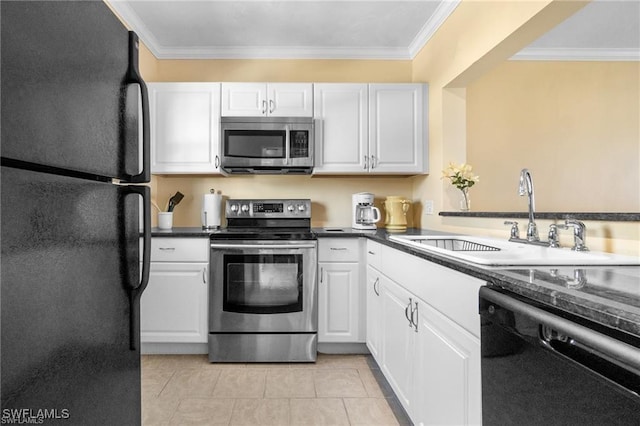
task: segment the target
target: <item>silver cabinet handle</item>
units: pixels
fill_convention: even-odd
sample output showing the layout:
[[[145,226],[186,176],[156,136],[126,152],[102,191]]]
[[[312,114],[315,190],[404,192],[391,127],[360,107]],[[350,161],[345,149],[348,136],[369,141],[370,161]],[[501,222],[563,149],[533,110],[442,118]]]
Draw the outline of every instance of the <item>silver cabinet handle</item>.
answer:
[[[345,247],[330,247],[330,250],[335,251],[345,251],[348,249]]]
[[[320,283],[323,283],[323,276],[324,272],[322,267],[321,266],[320,273]]]
[[[215,156],[215,161],[214,165],[216,169],[219,168],[220,163],[220,159],[218,155]]]
[[[418,330],[418,319],[419,321],[418,312],[418,302],[414,302],[415,306],[415,310],[412,310],[411,315],[411,322],[414,328],[414,330],[417,334]],[[414,312],[416,319],[414,323]]]
[[[266,115],[267,109],[267,102],[268,101],[264,100],[262,102],[262,112],[261,110],[262,115]]]
[[[368,156],[365,155],[364,158],[364,170],[367,170],[368,168]]]
[[[377,160],[375,156],[373,154],[371,157],[371,169],[376,168],[377,166]]]
[[[207,282],[206,276],[207,270],[206,266],[204,269],[203,267],[203,273],[202,277],[203,279],[203,283],[206,284]]]
[[[405,316],[408,322],[409,327],[412,327],[413,323],[412,322],[412,318],[409,317],[409,310],[412,306],[412,298],[409,298],[409,302],[405,309]],[[412,312],[413,314],[413,311]]]
[[[275,105],[274,101],[271,98],[269,101],[269,112],[270,114],[273,113]]]
[[[175,251],[175,247],[160,247],[159,250],[164,251]]]
[[[377,277],[373,284],[373,289],[376,295],[379,296],[380,296],[379,290],[377,290],[376,285],[379,285],[379,281],[380,279],[381,278]]]
[[[375,255],[375,252],[371,251],[368,251],[368,254]]]

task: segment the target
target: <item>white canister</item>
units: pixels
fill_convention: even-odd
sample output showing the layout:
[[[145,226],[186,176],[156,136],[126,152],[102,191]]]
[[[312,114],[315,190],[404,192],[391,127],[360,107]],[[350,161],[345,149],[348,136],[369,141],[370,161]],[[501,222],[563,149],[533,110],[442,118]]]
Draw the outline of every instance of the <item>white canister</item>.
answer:
[[[221,221],[221,211],[222,197],[221,193],[217,193],[212,189],[209,194],[204,194],[203,199],[201,217],[203,229],[216,229],[220,227]]]
[[[159,229],[168,230],[172,229],[173,217],[173,213],[171,212],[159,212],[158,215],[158,227]]]

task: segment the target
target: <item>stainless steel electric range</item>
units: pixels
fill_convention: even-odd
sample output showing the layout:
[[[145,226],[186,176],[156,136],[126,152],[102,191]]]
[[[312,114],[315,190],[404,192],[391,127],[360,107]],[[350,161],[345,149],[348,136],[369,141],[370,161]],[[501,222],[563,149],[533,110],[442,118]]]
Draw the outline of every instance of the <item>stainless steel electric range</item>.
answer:
[[[225,208],[228,228],[211,234],[209,306],[209,362],[315,362],[317,347],[317,287],[316,283],[317,241],[310,228],[311,204],[309,199],[272,200],[227,200]]]

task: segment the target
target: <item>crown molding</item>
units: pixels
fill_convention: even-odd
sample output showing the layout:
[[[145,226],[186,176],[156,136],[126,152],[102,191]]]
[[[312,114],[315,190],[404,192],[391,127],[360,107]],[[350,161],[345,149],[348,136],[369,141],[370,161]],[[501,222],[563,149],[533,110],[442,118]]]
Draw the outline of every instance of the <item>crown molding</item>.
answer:
[[[372,48],[350,47],[295,47],[287,46],[251,47],[202,47],[198,48],[186,47],[176,47],[168,48],[155,46],[153,50],[155,56],[159,59],[329,59],[394,60],[411,60],[408,49],[404,48]]]
[[[526,48],[511,57],[510,60],[543,61],[640,61],[640,49],[591,49],[569,48]]]
[[[415,58],[415,57],[431,38],[449,16],[457,7],[460,4],[461,0],[445,0],[440,2],[435,12],[421,29],[408,47],[409,54],[411,59]]]

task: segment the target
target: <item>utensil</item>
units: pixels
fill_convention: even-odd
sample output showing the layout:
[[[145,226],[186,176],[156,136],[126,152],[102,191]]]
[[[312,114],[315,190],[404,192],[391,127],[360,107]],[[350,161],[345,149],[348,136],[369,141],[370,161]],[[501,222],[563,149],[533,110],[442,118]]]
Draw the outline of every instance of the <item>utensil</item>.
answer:
[[[178,191],[176,194],[172,196],[169,200],[168,212],[173,212],[174,207],[180,203],[180,202],[184,197],[184,195]]]

